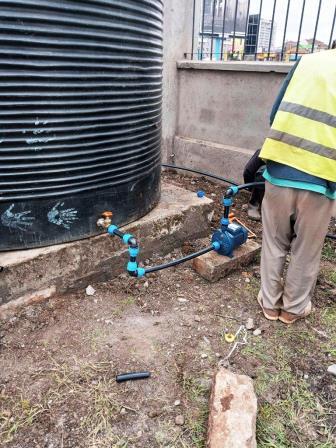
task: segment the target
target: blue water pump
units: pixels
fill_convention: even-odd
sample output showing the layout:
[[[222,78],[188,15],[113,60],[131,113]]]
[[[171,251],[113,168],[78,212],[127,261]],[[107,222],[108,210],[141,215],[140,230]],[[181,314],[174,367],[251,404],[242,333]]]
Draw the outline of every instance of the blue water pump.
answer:
[[[223,200],[224,210],[224,215],[221,221],[221,229],[214,232],[212,236],[212,242],[217,244],[218,249],[215,250],[220,254],[232,258],[234,250],[246,242],[248,238],[248,232],[243,226],[236,223],[230,223],[229,216],[230,212],[230,208],[233,202],[232,197],[240,190],[236,187],[231,187],[227,192]]]

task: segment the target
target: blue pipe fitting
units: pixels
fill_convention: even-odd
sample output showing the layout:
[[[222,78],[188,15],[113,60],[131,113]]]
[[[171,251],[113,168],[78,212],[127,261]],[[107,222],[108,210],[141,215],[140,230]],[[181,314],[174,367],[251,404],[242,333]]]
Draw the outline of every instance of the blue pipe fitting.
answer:
[[[229,198],[224,198],[223,201],[223,205],[227,207],[228,207],[232,206],[233,202],[231,197]]]
[[[215,251],[219,251],[221,247],[221,245],[218,241],[214,241],[212,244],[213,247]]]
[[[232,191],[232,195],[235,196],[239,191],[239,187],[237,186],[231,186],[230,189]]]
[[[139,277],[140,278],[145,276],[146,274],[146,272],[144,268],[138,267],[137,272],[137,277]]]
[[[228,226],[230,222],[228,218],[221,218],[221,222],[220,220],[221,226],[227,227]]]
[[[200,198],[204,198],[206,195],[204,191],[201,190],[197,192],[197,196]]]
[[[133,262],[129,261],[127,265],[127,271],[132,273],[136,272],[138,268],[138,264],[137,262]]]
[[[107,232],[111,235],[114,235],[114,232],[119,229],[118,228],[116,225],[111,225],[107,228]]]
[[[135,258],[137,257],[139,253],[139,249],[138,247],[134,248],[135,247],[129,247],[129,253],[130,257],[134,257]]]
[[[123,241],[125,245],[126,244],[127,245],[130,239],[133,238],[133,235],[129,234],[125,234],[123,237]]]

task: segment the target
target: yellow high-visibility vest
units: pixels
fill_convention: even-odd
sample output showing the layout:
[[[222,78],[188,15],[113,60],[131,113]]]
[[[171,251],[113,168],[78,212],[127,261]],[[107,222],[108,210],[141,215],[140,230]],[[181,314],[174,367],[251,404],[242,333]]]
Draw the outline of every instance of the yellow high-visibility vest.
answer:
[[[300,61],[295,71],[280,105],[269,134],[264,143],[260,156],[263,160],[269,160],[281,163],[318,177],[331,181],[336,183],[336,50],[329,50],[303,56]]]

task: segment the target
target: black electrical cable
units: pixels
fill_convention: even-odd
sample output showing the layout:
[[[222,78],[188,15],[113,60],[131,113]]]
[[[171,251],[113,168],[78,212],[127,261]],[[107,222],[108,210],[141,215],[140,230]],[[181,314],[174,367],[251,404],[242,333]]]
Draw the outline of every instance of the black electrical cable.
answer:
[[[145,275],[151,273],[171,267],[175,266],[177,265],[191,260],[207,253],[213,250],[215,250],[213,246],[209,246],[209,247],[203,249],[197,252],[184,257],[165,264],[160,265],[153,267],[145,269]]]
[[[327,238],[334,240],[336,240],[336,234],[327,234],[326,237]]]
[[[264,181],[257,181],[259,182],[255,182],[243,184],[239,186],[238,187],[238,191],[243,190],[251,188],[258,186],[262,186],[266,184],[265,183]]]
[[[174,165],[170,164],[162,164],[161,166],[165,168],[168,168],[182,170],[190,172],[201,175],[221,181],[232,185],[236,186],[240,185],[230,180],[220,176],[198,170],[196,170],[189,168]]]

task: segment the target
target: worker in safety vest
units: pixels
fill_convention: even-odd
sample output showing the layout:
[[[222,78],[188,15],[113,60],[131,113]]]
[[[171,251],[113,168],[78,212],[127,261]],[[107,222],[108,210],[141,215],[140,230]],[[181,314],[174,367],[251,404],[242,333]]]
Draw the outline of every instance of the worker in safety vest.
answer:
[[[267,163],[264,175],[266,182],[262,211],[263,227],[263,239],[261,263],[261,289],[257,299],[266,318],[290,324],[310,314],[312,307],[312,299],[317,279],[322,249],[332,215],[335,214],[336,196],[336,49],[303,56],[286,78],[273,109],[271,117],[271,130],[263,145],[260,156]],[[286,258],[290,250],[291,254],[286,277],[283,281]]]

